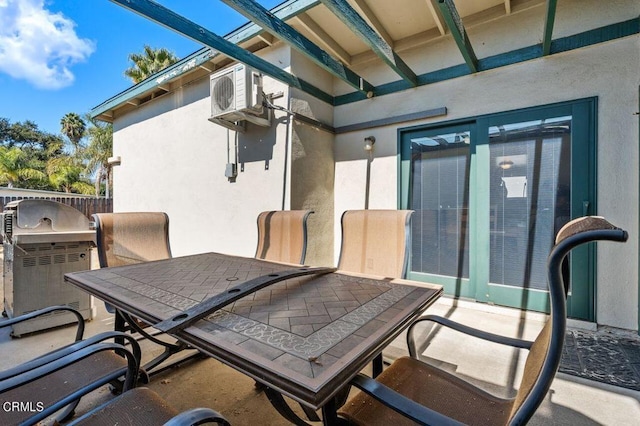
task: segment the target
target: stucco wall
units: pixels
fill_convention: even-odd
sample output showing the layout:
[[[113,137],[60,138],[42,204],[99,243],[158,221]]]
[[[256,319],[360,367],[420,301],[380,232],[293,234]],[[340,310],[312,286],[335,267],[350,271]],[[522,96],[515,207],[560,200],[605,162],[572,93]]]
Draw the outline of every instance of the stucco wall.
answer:
[[[257,240],[257,215],[264,210],[290,209],[290,172],[286,163],[290,156],[288,120],[276,112],[272,127],[264,128],[249,124],[246,134],[239,134],[207,121],[210,113],[209,81],[207,77],[139,107],[134,111],[114,121],[114,155],[121,156],[122,164],[114,168],[114,211],[166,211],[170,218],[170,239],[174,256],[210,251],[249,256],[254,256]],[[289,51],[280,44],[261,54],[268,60],[288,68],[290,62]],[[283,92],[284,96],[274,100],[275,105],[287,107],[289,93],[286,86],[269,78],[264,78],[265,93]],[[244,170],[238,164],[238,175],[235,182],[230,182],[225,175],[226,163],[234,160],[236,136],[238,141],[238,160],[244,163]]]
[[[640,84],[640,37],[637,35],[544,58],[342,106],[335,107],[335,127],[440,107],[448,107],[448,116],[343,134],[336,136],[335,219],[336,248],[339,243],[339,218],[344,209],[363,208],[366,185],[366,155],[362,147],[364,137],[370,134],[376,137],[374,159],[371,165],[370,208],[398,208],[398,186],[397,132],[399,128],[425,123],[432,123],[589,97],[598,97],[598,191],[598,213],[629,231],[630,241],[623,245],[601,243],[597,260],[597,322],[601,324],[630,329],[638,329],[638,213],[639,151],[638,118],[632,114],[639,109],[638,91]],[[582,15],[572,18],[564,6],[559,9],[560,34],[569,35],[619,19],[623,8],[635,8],[640,14],[640,3],[625,1],[606,3],[588,1],[583,6],[586,10]],[[509,44],[527,44],[531,36],[527,31],[529,20],[541,25],[541,16],[536,8],[513,18],[495,21],[470,33],[471,40],[487,40],[486,46],[500,34],[509,34]],[[408,62],[417,61],[416,56],[424,58],[444,58],[457,50],[447,41],[442,41],[402,56]],[[485,51],[481,56],[502,52]],[[623,16],[630,16],[626,9]],[[605,8],[607,13],[599,14]]]
[[[292,120],[292,192],[291,209],[310,209],[314,211],[308,222],[308,247],[306,264],[333,266],[333,223],[334,205],[333,201],[334,179],[334,159],[333,154],[334,138],[333,134],[298,120]],[[330,125],[333,123],[333,107],[295,88],[291,93],[290,109],[294,112]],[[294,50],[291,55],[292,59],[292,68],[299,77],[311,81],[320,89],[331,91],[332,80],[326,72],[319,70],[304,57]]]
[[[603,244],[598,252],[597,293],[597,320],[601,324],[631,329],[638,328],[638,221],[639,143],[637,110],[640,81],[640,39],[637,35],[618,40],[334,108],[299,91],[265,77],[265,93],[284,92],[275,103],[337,127],[442,107],[448,110],[447,116],[333,135],[275,112],[271,128],[249,127],[248,133],[238,136],[239,159],[245,166],[233,184],[224,175],[226,162],[232,161],[236,134],[207,121],[210,114],[209,83],[208,77],[146,104],[114,121],[114,154],[122,157],[122,164],[114,169],[114,211],[165,210],[171,218],[171,243],[175,255],[212,251],[251,256],[255,253],[257,213],[264,210],[289,209],[312,209],[308,263],[331,264],[337,261],[340,242],[340,216],[344,210],[365,208],[368,154],[362,149],[365,136],[376,136],[374,156],[371,163],[369,208],[398,208],[398,176],[397,137],[400,128],[598,96],[598,212],[629,231],[631,238],[626,245]],[[543,5],[469,28],[469,36],[479,57],[497,54],[540,42],[544,11]],[[615,0],[610,2],[569,0],[559,3],[554,37],[563,37],[640,15],[640,2],[629,0]],[[260,55],[334,95],[354,91],[343,83],[333,80],[303,57],[278,42]],[[461,55],[449,36],[405,52],[401,56],[419,74],[463,63]],[[378,61],[361,61],[353,66],[375,85],[400,78]]]

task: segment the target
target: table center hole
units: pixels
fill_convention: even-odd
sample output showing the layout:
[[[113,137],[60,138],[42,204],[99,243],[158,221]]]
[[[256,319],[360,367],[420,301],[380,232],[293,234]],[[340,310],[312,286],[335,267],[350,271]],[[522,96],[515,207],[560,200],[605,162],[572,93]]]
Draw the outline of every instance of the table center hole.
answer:
[[[179,315],[178,315],[171,320],[174,321],[179,321],[187,318],[188,316],[188,314],[184,313]]]

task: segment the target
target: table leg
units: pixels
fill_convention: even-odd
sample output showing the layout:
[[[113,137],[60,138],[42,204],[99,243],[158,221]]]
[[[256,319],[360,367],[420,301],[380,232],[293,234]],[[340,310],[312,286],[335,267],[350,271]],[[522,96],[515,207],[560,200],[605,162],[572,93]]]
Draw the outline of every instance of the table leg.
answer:
[[[307,422],[298,416],[289,406],[282,395],[278,392],[268,387],[265,387],[264,391],[269,400],[273,406],[278,412],[281,415],[286,419],[292,423],[298,426],[310,426]]]
[[[126,322],[122,314],[119,310],[116,310],[115,314],[114,323],[114,330],[117,331],[122,332],[126,331]],[[120,337],[116,337],[115,342],[118,344],[124,345],[124,339]]]
[[[373,359],[372,366],[372,374],[373,378],[376,378],[383,370],[383,358],[382,353],[380,353]]]
[[[339,397],[335,397],[330,400],[322,407],[323,423],[326,426],[342,426],[348,424],[345,420],[338,417],[337,412],[338,407],[339,407],[337,399]]]
[[[341,407],[345,404],[348,398],[349,394],[351,390],[351,385],[349,384],[345,386],[334,396],[333,401],[335,401],[336,410]]]
[[[282,395],[278,392],[268,387],[264,389],[265,394],[275,409],[286,419],[297,426],[312,426],[297,415],[289,406]],[[324,425],[331,426],[338,426],[347,425],[346,421],[337,416],[337,408],[342,405],[343,401],[348,393],[349,386],[345,387],[346,391],[342,391],[328,402],[322,408],[322,413],[323,417],[322,421]]]

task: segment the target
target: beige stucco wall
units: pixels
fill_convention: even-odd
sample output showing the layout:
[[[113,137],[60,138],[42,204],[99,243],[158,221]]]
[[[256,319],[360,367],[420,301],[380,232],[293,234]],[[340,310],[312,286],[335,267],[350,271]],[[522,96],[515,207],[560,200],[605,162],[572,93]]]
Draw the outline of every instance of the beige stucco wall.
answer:
[[[640,36],[630,37],[523,63],[429,85],[335,108],[335,127],[441,107],[447,107],[448,116],[337,135],[335,150],[336,168],[334,246],[339,247],[339,217],[345,209],[363,208],[366,185],[366,155],[362,147],[364,137],[370,134],[376,137],[375,154],[371,167],[369,208],[398,208],[398,180],[397,129],[425,123],[430,124],[468,117],[590,97],[598,97],[598,191],[598,213],[629,231],[630,240],[623,245],[601,243],[597,260],[597,319],[599,324],[631,329],[638,329],[638,212],[639,152],[638,118],[633,113],[638,111],[640,78]],[[587,11],[573,18],[565,6],[559,9],[560,35],[575,34],[589,28],[608,24],[629,15],[629,8],[635,9],[635,17],[640,13],[640,3],[627,1],[606,3],[587,1],[581,6]],[[486,47],[503,34],[509,34],[508,45],[525,45],[530,42],[529,20],[541,25],[541,11],[535,9],[509,19],[498,20],[469,32],[471,40],[487,40]],[[446,62],[449,54],[457,51],[450,41],[444,40],[402,56],[407,62],[416,61],[418,56]],[[501,53],[498,45],[495,52],[479,46],[479,56]]]
[[[249,124],[246,133],[236,133],[209,122],[210,110],[209,81],[207,77],[146,104],[114,121],[114,155],[120,156],[123,162],[114,169],[114,211],[166,211],[170,218],[170,237],[173,255],[182,255],[210,251],[249,256],[254,256],[257,242],[256,218],[261,211],[287,209],[309,209],[315,211],[308,221],[307,264],[331,265],[333,261],[333,135],[293,119],[285,111],[273,110],[272,127],[264,128]],[[275,80],[264,77],[264,93],[283,93],[272,101],[277,106],[295,111],[329,124],[333,121],[333,109],[328,105],[298,90],[291,90]],[[309,66],[306,60],[279,43],[260,55],[290,71],[293,56],[298,64],[298,77],[313,79],[315,85],[329,91],[333,83],[328,74]],[[234,161],[236,139],[238,144],[238,175],[234,183],[225,178],[225,164]]]
[[[292,190],[291,209],[309,209],[314,211],[308,222],[308,247],[306,264],[333,266],[333,223],[334,205],[333,201],[334,181],[334,158],[333,154],[334,134],[297,120],[292,120]],[[333,107],[297,89],[292,89],[291,94],[290,107],[291,111],[331,125],[333,121]],[[291,54],[292,68],[298,76],[308,81],[325,91],[331,91],[332,79],[326,72],[319,70],[304,57],[294,50]]]
[[[134,111],[114,121],[114,155],[122,157],[121,165],[114,168],[114,211],[166,211],[170,218],[170,239],[174,256],[210,251],[249,256],[254,256],[257,242],[257,215],[262,211],[288,209],[291,201],[289,160],[291,146],[286,114],[278,112],[274,114],[273,126],[266,128],[250,125],[246,134],[237,134],[207,120],[210,115],[209,81],[207,77],[141,106]],[[290,62],[289,50],[280,44],[263,53],[263,58],[287,68]],[[264,78],[264,93],[283,92],[284,96],[274,100],[275,104],[286,108],[289,96],[287,86],[268,78]],[[244,163],[244,171],[239,164],[236,182],[230,182],[224,174],[227,161],[233,161],[236,136],[238,141],[238,160]]]
[[[174,255],[211,251],[253,256],[257,237],[256,218],[259,211],[283,209],[313,209],[316,213],[310,217],[308,264],[335,264],[340,249],[340,216],[344,210],[365,208],[367,157],[362,140],[371,134],[377,138],[371,167],[369,208],[398,208],[398,129],[590,97],[598,97],[598,212],[629,231],[631,238],[626,245],[603,244],[598,252],[597,315],[600,324],[630,329],[638,328],[638,221],[639,143],[637,110],[640,81],[640,37],[635,36],[334,108],[306,94],[265,77],[265,93],[283,92],[274,103],[337,127],[442,107],[448,110],[447,116],[334,135],[289,118],[285,112],[276,110],[271,128],[250,127],[248,133],[238,136],[240,161],[245,165],[233,184],[223,174],[237,134],[206,121],[210,114],[209,78],[188,85],[115,119],[114,154],[122,157],[122,164],[114,169],[114,211],[165,210],[171,218],[171,241]],[[543,5],[469,28],[469,36],[479,57],[497,54],[540,42],[544,10]],[[554,37],[566,36],[640,15],[640,2],[629,0],[616,0],[609,2],[568,0],[559,3]],[[259,54],[327,92],[337,94],[353,92],[344,83],[338,82],[280,42]],[[419,74],[462,63],[462,57],[450,36],[401,53],[402,58]],[[355,69],[375,85],[400,79],[389,68],[374,60],[355,64]]]

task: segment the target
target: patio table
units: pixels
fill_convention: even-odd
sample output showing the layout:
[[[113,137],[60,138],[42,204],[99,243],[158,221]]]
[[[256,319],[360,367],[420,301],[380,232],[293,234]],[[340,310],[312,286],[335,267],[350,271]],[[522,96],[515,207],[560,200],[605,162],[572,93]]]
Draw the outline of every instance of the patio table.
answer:
[[[308,415],[313,415],[312,410],[322,409],[324,424],[335,424],[337,406],[350,380],[380,353],[412,321],[440,296],[442,287],[400,279],[395,280],[340,272],[332,268],[311,268],[214,253],[206,253],[138,264],[65,274],[66,280],[124,312],[139,318],[185,343],[249,376],[266,387],[270,399],[279,412],[296,424],[304,422],[285,404],[281,394],[301,403]]]

